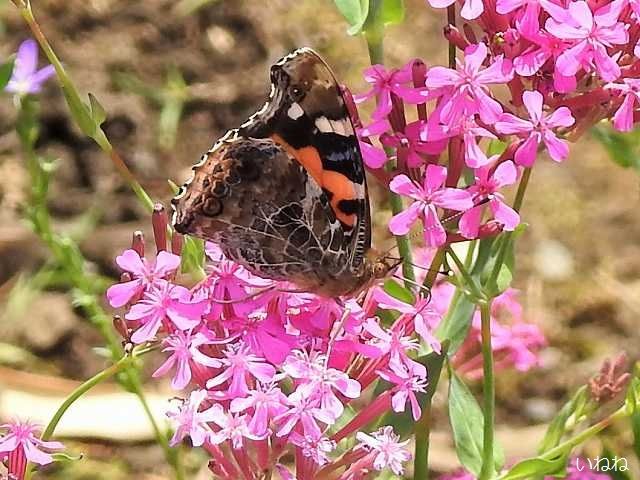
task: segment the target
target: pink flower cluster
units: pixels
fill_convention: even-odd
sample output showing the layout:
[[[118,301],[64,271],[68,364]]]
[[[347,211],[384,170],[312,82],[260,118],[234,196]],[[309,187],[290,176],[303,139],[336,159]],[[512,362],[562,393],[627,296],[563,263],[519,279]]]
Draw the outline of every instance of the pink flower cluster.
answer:
[[[409,303],[393,297],[377,286],[370,290],[363,301],[327,299],[310,294],[291,293],[291,288],[250,275],[245,269],[226,259],[213,243],[205,246],[209,261],[206,278],[187,289],[178,273],[181,257],[167,250],[166,238],[156,238],[158,252],[154,260],[145,259],[140,237],[115,260],[123,272],[121,282],[109,288],[106,295],[112,307],[125,309],[123,335],[134,344],[160,341],[165,359],[154,373],[155,378],[170,375],[173,389],[189,391],[187,398],[175,404],[169,415],[175,426],[174,445],[189,437],[192,445],[204,448],[212,458],[210,469],[221,479],[248,477],[269,469],[284,478],[310,479],[333,471],[333,479],[364,479],[367,473],[387,468],[399,475],[411,454],[390,425],[366,434],[362,430],[370,422],[389,412],[407,412],[416,421],[422,414],[421,400],[429,383],[426,367],[416,360],[418,351],[440,353],[441,345],[433,333],[449,307],[453,287],[444,283],[434,288],[432,300],[421,298]],[[496,315],[496,353],[504,364],[527,369],[535,364],[535,354],[542,341],[533,345],[505,324]],[[519,312],[516,300],[510,291],[498,301],[496,311],[502,307]],[[295,454],[295,477],[280,461],[288,452]],[[163,231],[163,214],[159,208],[154,215],[154,232]],[[388,387],[375,397],[373,391],[380,378]],[[339,446],[341,439],[355,437],[355,447]],[[356,410],[346,408],[357,398],[367,406]],[[381,311],[395,319],[390,323],[380,320]],[[173,251],[180,251],[181,241],[173,241]]]
[[[505,203],[501,190],[517,182],[521,169],[532,167],[541,147],[558,163],[569,156],[568,136],[575,138],[600,119],[612,118],[616,129],[628,132],[640,116],[640,4],[635,0],[593,1],[543,0],[467,0],[462,3],[461,17],[474,20],[483,32],[480,37],[469,27],[463,33],[450,24],[445,30],[448,40],[464,53],[453,68],[434,66],[429,68],[420,60],[413,60],[401,68],[388,70],[379,64],[365,70],[365,80],[372,85],[368,92],[354,97],[356,104],[377,97],[377,105],[367,125],[358,123],[362,149],[366,164],[394,192],[411,200],[408,208],[394,216],[388,227],[393,234],[404,235],[420,220],[423,227],[425,246],[436,247],[452,242],[494,235],[502,230],[511,231],[519,224],[519,214]],[[441,8],[452,6],[456,0],[427,0],[432,7]],[[382,170],[388,158],[382,148],[392,152],[393,170]],[[460,182],[465,169],[473,172],[473,181]],[[456,232],[451,229],[454,218],[459,218]],[[415,106],[415,114],[408,111],[408,106]],[[498,155],[484,153],[497,150]]]

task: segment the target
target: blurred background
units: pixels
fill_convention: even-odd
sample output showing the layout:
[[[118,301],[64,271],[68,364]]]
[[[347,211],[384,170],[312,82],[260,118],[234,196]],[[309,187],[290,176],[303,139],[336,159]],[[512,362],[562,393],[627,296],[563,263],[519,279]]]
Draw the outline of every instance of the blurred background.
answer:
[[[346,36],[347,25],[330,0],[144,0],[33,0],[33,10],[43,30],[81,91],[94,93],[109,114],[103,129],[152,198],[166,202],[172,194],[167,179],[179,184],[188,177],[191,164],[225,131],[240,124],[263,103],[269,90],[268,71],[270,64],[296,47],[311,46],[324,56],[339,78],[356,93],[366,89],[361,73],[369,61],[363,38]],[[573,391],[595,374],[604,358],[625,351],[636,361],[640,343],[640,216],[638,171],[632,162],[640,153],[626,144],[628,161],[615,161],[593,132],[587,132],[573,148],[569,160],[560,166],[545,158],[539,158],[525,202],[522,218],[530,225],[518,244],[516,287],[520,289],[527,319],[540,325],[549,340],[540,368],[525,373],[505,372],[498,375],[498,435],[511,458],[531,454],[547,423]],[[25,221],[24,207],[30,179],[15,130],[16,112],[10,94],[0,98],[0,418],[27,417],[46,423],[63,398],[80,382],[105,366],[104,340],[89,320],[73,286],[52,260],[50,252]],[[132,231],[142,229],[152,238],[149,217],[114,171],[111,161],[71,123],[60,87],[52,79],[40,95],[41,130],[36,152],[55,161],[47,201],[55,229],[76,240],[99,289],[118,279],[113,258],[130,244]],[[100,387],[71,410],[59,430],[72,452],[83,452],[85,460],[47,470],[51,478],[81,479],[169,478],[169,471],[136,399],[113,384]],[[407,17],[403,25],[389,28],[386,43],[387,66],[398,66],[417,56],[429,65],[446,62],[446,46],[441,34],[445,14],[427,8],[423,0],[406,0]],[[435,396],[432,467],[446,472],[459,465],[450,440],[443,393]],[[0,0],[0,58],[7,58],[30,34],[11,2]],[[168,388],[148,376],[158,365],[157,359],[148,358],[144,378],[151,408],[161,420],[167,406]],[[620,455],[632,448],[631,433],[614,429],[588,448],[600,453],[602,445]],[[383,201],[374,201],[377,241],[384,241],[389,215]],[[191,451],[186,463],[197,473],[203,459]],[[208,478],[206,468],[190,478]],[[612,150],[621,146],[607,137]]]

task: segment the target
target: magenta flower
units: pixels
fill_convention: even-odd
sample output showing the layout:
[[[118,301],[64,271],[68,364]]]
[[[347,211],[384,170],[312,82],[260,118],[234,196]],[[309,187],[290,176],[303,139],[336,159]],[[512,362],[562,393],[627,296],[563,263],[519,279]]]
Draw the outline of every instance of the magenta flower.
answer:
[[[419,348],[418,340],[404,334],[404,330],[399,328],[386,329],[381,326],[379,320],[371,318],[366,321],[363,326],[364,330],[372,336],[370,344],[379,349],[380,355],[389,355],[389,364],[406,364],[410,365],[416,362],[409,357],[408,352]],[[377,289],[374,295],[380,290]]]
[[[165,320],[169,320],[178,330],[189,330],[198,325],[208,305],[206,301],[192,301],[190,291],[182,286],[165,283],[157,286],[153,286],[145,295],[141,301],[133,305],[124,318],[128,320],[141,322],[142,326],[133,333],[131,341],[138,344],[153,339]]]
[[[455,70],[439,66],[433,67],[427,72],[426,86],[430,88],[448,88],[448,92],[444,94],[444,104],[440,113],[440,121],[452,128],[460,122],[463,117],[478,113],[483,122],[490,124],[496,121],[503,111],[500,103],[490,97],[488,85],[508,83],[513,77],[513,69],[511,61],[499,56],[485,69],[481,68],[488,54],[488,49],[484,43],[466,47],[465,52],[464,64],[457,60],[457,69]]]
[[[362,432],[356,433],[356,438],[361,442],[360,446],[370,451],[374,454],[372,465],[378,471],[388,468],[397,475],[401,475],[405,472],[402,464],[410,459],[411,455],[406,447],[410,440],[399,442],[399,436],[395,434],[392,426],[385,426],[370,434]]]
[[[404,235],[408,233],[414,223],[421,217],[424,227],[425,242],[427,247],[437,247],[443,245],[446,241],[446,233],[439,219],[437,208],[449,209],[459,211],[473,207],[473,201],[470,193],[459,189],[443,187],[448,172],[444,166],[427,165],[423,185],[418,185],[406,176],[402,174],[393,178],[389,187],[394,192],[415,200],[406,210],[395,215],[389,223],[389,230],[396,235]]]
[[[134,250],[128,249],[120,255],[116,257],[116,263],[122,270],[131,274],[133,280],[126,282],[113,285],[107,290],[107,298],[111,307],[118,308],[128,303],[135,297],[139,295],[145,290],[154,285],[160,285],[165,279],[173,274],[179,266],[181,261],[180,257],[171,253],[164,251],[159,252],[154,263],[150,264]]]
[[[319,412],[317,399],[303,396],[295,392],[288,397],[289,409],[278,416],[274,420],[279,427],[276,433],[276,437],[282,437],[287,435],[293,431],[300,424],[304,435],[308,435],[316,438],[321,436],[322,432],[315,418]]]
[[[52,65],[48,65],[39,70],[37,69],[38,61],[38,45],[34,39],[28,39],[20,44],[16,57],[13,71],[11,77],[5,88],[7,92],[23,95],[30,94],[35,94],[40,92],[45,81],[55,74],[55,70]]]
[[[383,145],[389,147],[395,147],[398,151],[398,156],[402,155],[406,155],[406,162],[408,167],[415,168],[422,166],[425,162],[421,156],[423,154],[429,154],[433,155],[441,153],[446,148],[446,140],[442,139],[438,141],[425,142],[421,140],[421,133],[425,127],[424,122],[420,121],[416,121],[406,125],[404,132],[395,132],[391,134],[382,135],[380,140]]]
[[[223,414],[215,417],[211,420],[221,428],[217,431],[211,433],[210,438],[211,442],[215,444],[219,444],[229,440],[234,449],[242,449],[244,442],[244,438],[255,440],[260,440],[266,438],[266,433],[262,435],[257,435],[251,432],[246,421],[246,415],[235,415],[223,412]]]
[[[231,331],[240,334],[243,340],[253,352],[263,357],[271,363],[275,365],[280,365],[290,352],[295,345],[296,337],[287,333],[283,324],[285,320],[280,318],[275,314],[258,310],[252,313],[247,317],[243,318],[236,318],[229,322]]]
[[[384,380],[394,384],[392,399],[392,407],[395,412],[405,412],[407,400],[410,404],[413,418],[416,422],[420,418],[422,411],[415,393],[425,393],[428,382],[426,376],[421,372],[412,371],[404,365],[390,365],[390,370],[381,370],[377,372]]]
[[[185,388],[191,380],[192,376],[192,368],[206,367],[215,368],[219,368],[223,365],[220,360],[208,356],[202,353],[198,348],[204,345],[210,345],[215,343],[201,333],[192,334],[192,331],[181,331],[177,330],[165,338],[162,343],[166,347],[161,351],[166,352],[172,352],[165,362],[153,373],[153,377],[156,378],[164,375],[175,366],[176,372],[171,382],[172,388],[178,390]]]
[[[503,187],[514,184],[517,180],[518,175],[517,168],[511,160],[498,165],[493,173],[490,165],[475,170],[475,183],[468,189],[474,196],[474,200],[479,204],[465,212],[460,219],[459,228],[463,236],[470,239],[477,238],[484,208],[484,204],[486,200],[493,217],[497,222],[503,225],[503,230],[512,231],[520,222],[519,214],[504,202],[504,197],[497,191]]]
[[[224,415],[223,409],[219,404],[215,404],[209,408],[199,411],[202,404],[207,397],[207,390],[196,390],[191,392],[188,400],[182,401],[181,405],[175,410],[167,413],[167,415],[175,426],[175,431],[170,441],[170,445],[174,446],[178,444],[188,436],[191,438],[192,445],[197,447],[202,445],[210,438],[212,431],[208,424],[218,418]]]
[[[248,396],[244,398],[235,398],[231,401],[230,408],[230,412],[237,413],[252,409],[253,413],[247,425],[250,431],[255,435],[261,436],[268,433],[269,422],[276,417],[287,411],[287,399],[280,389],[271,383],[267,384],[258,383],[257,389],[248,391]]]
[[[624,83],[610,83],[604,86],[608,89],[620,92],[624,96],[624,100],[614,115],[613,119],[614,127],[620,131],[627,132],[633,130],[634,118],[634,108],[636,104],[640,105],[640,79],[626,78],[621,81]]]
[[[276,371],[274,367],[266,362],[261,358],[251,353],[249,347],[241,341],[237,343],[228,346],[224,353],[225,358],[220,359],[222,365],[226,367],[223,372],[207,381],[207,388],[212,389],[229,381],[229,385],[227,393],[230,398],[241,397],[245,396],[249,391],[247,381],[252,377],[264,383],[268,383],[274,378]]]
[[[65,447],[62,443],[55,441],[46,441],[40,440],[39,435],[42,429],[39,425],[36,425],[26,421],[15,420],[15,421],[1,425],[0,428],[8,430],[0,439],[0,457],[15,455],[18,464],[16,469],[24,469],[25,460],[41,465],[45,465],[53,462],[53,458],[48,451],[53,450],[60,450]],[[24,470],[21,471],[9,472],[17,475],[24,474]]]
[[[526,35],[540,31],[539,17],[540,11],[540,4],[539,0],[497,0],[496,5],[496,10],[498,14],[505,15],[515,11],[520,11],[521,15],[516,23],[518,31]]]
[[[364,80],[373,86],[368,92],[363,94],[354,96],[355,103],[360,103],[374,96],[377,98],[377,106],[371,117],[377,120],[386,117],[392,110],[391,94],[395,94],[406,102],[416,104],[425,102],[425,98],[419,89],[412,88],[404,85],[412,81],[412,62],[399,69],[388,70],[382,65],[374,65],[364,70]]]
[[[567,158],[569,151],[569,147],[566,141],[559,139],[551,129],[571,126],[575,123],[575,119],[567,107],[561,107],[549,115],[543,115],[543,95],[536,91],[524,91],[522,99],[531,120],[524,120],[511,114],[505,113],[495,125],[496,129],[502,134],[515,134],[526,137],[516,151],[514,158],[517,164],[530,168],[536,160],[538,144],[543,140],[551,158],[555,161],[560,162]]]
[[[570,2],[567,9],[563,9],[555,5],[549,7],[550,2],[543,3],[543,7],[548,10],[551,18],[547,19],[545,26],[548,32],[560,39],[576,42],[573,46],[560,55],[557,60],[557,68],[564,76],[573,76],[582,68],[586,71],[590,71],[595,64],[595,70],[602,79],[609,82],[616,80],[622,74],[616,59],[609,56],[606,48],[627,43],[629,39],[627,29],[622,22],[618,22],[618,18],[627,0],[615,0],[592,12],[587,1],[580,1]]]
[[[465,1],[460,13],[462,17],[468,20],[472,20],[478,18],[484,11],[484,4],[483,0],[465,0]],[[445,8],[453,4],[457,0],[428,0],[428,2],[432,7],[437,8]]]

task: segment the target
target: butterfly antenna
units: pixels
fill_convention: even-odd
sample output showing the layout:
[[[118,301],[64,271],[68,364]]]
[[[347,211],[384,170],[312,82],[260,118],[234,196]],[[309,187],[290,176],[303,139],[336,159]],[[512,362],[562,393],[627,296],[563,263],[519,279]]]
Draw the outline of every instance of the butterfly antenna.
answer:
[[[426,291],[427,295],[427,298],[430,298],[431,294],[430,292],[430,288],[420,283],[397,274],[393,274],[392,277],[402,281],[410,284],[419,288],[421,293]]]

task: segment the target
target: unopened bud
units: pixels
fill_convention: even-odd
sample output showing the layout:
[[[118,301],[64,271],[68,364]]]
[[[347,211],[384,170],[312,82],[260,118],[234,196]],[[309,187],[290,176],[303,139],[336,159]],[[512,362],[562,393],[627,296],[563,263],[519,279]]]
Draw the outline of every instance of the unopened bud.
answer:
[[[156,247],[158,252],[167,250],[167,240],[168,218],[164,206],[160,203],[155,203],[152,215],[152,223]]]

